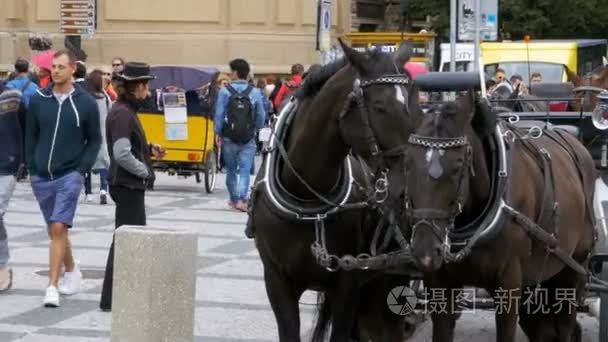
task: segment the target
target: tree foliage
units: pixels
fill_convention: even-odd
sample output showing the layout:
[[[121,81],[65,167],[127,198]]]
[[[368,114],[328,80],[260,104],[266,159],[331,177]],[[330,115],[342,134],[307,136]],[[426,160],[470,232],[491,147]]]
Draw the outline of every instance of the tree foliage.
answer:
[[[499,25],[502,37],[508,39],[522,39],[527,33],[535,39],[582,38],[608,38],[608,4],[606,0],[499,0]],[[449,12],[450,0],[409,0],[407,6],[409,19],[421,19],[430,15],[433,19],[433,27],[441,36],[449,32]]]

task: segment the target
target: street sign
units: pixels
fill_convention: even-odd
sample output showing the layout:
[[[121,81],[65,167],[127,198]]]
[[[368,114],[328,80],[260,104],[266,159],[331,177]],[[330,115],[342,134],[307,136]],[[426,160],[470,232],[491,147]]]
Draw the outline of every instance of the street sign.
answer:
[[[484,0],[480,2],[481,6],[480,17],[480,24],[481,40],[490,41],[496,41],[498,38],[498,0]],[[458,0],[458,38],[462,41],[475,41],[475,0]]]
[[[318,31],[318,51],[328,52],[331,48],[331,0],[318,0],[320,1],[318,22],[319,26]]]
[[[61,33],[68,35],[92,35],[95,33],[96,25],[96,0],[61,0],[60,9],[60,17]]]

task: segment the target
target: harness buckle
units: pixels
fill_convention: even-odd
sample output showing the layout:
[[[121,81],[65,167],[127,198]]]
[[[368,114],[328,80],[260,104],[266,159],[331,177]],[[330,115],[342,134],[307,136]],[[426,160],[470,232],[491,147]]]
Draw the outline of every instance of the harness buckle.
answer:
[[[539,150],[541,154],[542,154],[549,160],[551,160],[551,156],[549,152],[546,148],[545,149],[544,147]]]

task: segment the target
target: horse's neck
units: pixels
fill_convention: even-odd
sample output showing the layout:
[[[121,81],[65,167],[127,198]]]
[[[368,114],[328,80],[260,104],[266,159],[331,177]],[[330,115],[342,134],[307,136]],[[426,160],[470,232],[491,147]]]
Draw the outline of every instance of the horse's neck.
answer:
[[[337,113],[335,108],[321,111],[310,110],[300,114],[294,124],[287,147],[289,160],[300,177],[304,179],[306,183],[316,191],[322,194],[326,194],[335,186],[348,151],[348,149],[342,141],[339,133],[337,120],[333,118],[331,113]],[[304,198],[310,198],[311,194],[307,188],[287,166],[283,166],[281,177],[284,186],[294,195]]]

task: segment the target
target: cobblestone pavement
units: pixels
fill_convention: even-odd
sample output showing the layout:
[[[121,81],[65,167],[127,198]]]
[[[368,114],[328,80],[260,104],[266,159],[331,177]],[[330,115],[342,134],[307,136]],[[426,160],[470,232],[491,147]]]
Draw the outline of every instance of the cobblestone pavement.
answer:
[[[193,229],[199,234],[199,269],[197,275],[195,341],[216,342],[232,341],[236,342],[277,341],[276,324],[265,293],[261,263],[252,241],[245,238],[243,232],[246,214],[227,210],[223,176],[218,179],[218,189],[215,194],[204,194],[203,184],[196,184],[193,178],[183,179],[159,174],[155,191],[147,192],[148,226]],[[78,295],[62,298],[62,306],[57,309],[42,308],[42,300],[47,281],[46,274],[48,266],[48,241],[40,212],[27,183],[19,183],[6,217],[11,251],[11,262],[15,272],[14,286],[12,290],[0,296],[0,342],[56,342],[94,342],[109,341],[112,314],[100,312],[98,306],[104,267],[113,227],[113,205],[99,206],[97,196],[92,203],[84,203],[82,197],[74,227],[70,232],[76,258],[80,262],[85,278],[83,291]],[[492,314],[480,312],[474,315],[464,314],[457,326],[457,341],[494,341],[494,320]],[[307,292],[301,300],[302,320],[302,334],[308,336],[314,314],[315,293]],[[584,320],[585,341],[596,341],[597,322],[588,318]],[[430,323],[419,328],[414,341],[430,341]]]

